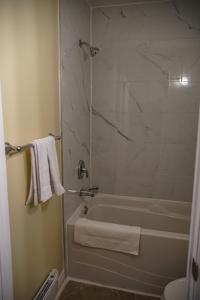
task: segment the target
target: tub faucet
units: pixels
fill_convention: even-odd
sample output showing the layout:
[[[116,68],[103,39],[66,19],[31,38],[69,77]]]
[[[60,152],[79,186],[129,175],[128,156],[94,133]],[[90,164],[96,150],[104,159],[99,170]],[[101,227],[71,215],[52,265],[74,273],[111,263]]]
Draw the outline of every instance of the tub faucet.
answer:
[[[94,197],[95,195],[95,194],[92,190],[86,189],[81,189],[80,192],[80,196],[85,196]]]
[[[80,192],[80,196],[85,196],[94,197],[96,192],[97,192],[99,188],[96,186],[92,187],[90,187],[85,189],[81,189]]]
[[[94,186],[89,188],[86,190],[96,192],[100,189],[96,186]]]
[[[94,197],[95,195],[95,193],[94,192],[87,189],[82,189],[79,191],[75,190],[71,190],[71,189],[67,191],[70,193],[76,194],[80,196],[85,196]]]

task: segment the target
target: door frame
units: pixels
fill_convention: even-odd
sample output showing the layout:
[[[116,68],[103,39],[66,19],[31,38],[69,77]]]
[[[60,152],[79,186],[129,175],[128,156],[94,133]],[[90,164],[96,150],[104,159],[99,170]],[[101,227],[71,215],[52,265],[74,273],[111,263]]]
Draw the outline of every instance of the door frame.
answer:
[[[187,273],[187,295],[189,300],[194,300],[197,295],[200,291],[200,279],[196,282],[195,282],[192,275],[192,264],[193,258],[194,258],[200,268],[200,112],[199,110],[198,125],[197,142],[196,151],[195,168],[194,181],[193,190],[192,209],[191,218],[189,246],[188,256]]]
[[[1,85],[0,83],[0,279],[1,281],[0,300],[13,300],[13,286],[12,263],[11,249],[10,230],[9,209],[8,202],[7,182],[6,163],[5,150],[4,141],[3,118],[2,106]]]

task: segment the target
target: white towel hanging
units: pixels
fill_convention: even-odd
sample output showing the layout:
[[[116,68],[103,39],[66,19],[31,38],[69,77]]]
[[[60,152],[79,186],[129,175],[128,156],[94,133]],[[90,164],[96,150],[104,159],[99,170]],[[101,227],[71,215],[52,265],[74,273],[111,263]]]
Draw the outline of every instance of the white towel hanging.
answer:
[[[27,199],[26,204],[32,203],[36,206],[41,202],[45,202],[52,197],[54,191],[58,195],[62,195],[65,191],[62,185],[61,186],[59,171],[57,156],[56,150],[55,141],[54,137],[50,136],[42,139],[38,139],[33,141],[33,148],[31,148],[31,168],[32,166],[31,174],[30,191]]]

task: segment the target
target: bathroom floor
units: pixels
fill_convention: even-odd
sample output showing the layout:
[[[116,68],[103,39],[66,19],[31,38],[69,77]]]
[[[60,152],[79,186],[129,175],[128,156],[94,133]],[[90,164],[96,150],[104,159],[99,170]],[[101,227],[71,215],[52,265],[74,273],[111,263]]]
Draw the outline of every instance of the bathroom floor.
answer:
[[[69,281],[63,292],[60,297],[59,300],[158,300],[159,298],[137,295],[130,293],[112,289],[101,287],[98,286],[80,283],[79,282]]]

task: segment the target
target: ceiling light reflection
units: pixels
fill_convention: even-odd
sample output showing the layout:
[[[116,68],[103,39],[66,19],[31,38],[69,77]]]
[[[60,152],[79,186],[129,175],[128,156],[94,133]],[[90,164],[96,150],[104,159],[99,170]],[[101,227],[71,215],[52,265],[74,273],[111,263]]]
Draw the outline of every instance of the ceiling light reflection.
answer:
[[[180,77],[179,82],[181,85],[186,86],[189,84],[189,78],[184,76],[182,77]]]

